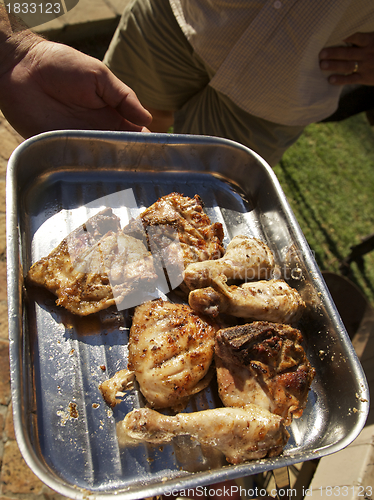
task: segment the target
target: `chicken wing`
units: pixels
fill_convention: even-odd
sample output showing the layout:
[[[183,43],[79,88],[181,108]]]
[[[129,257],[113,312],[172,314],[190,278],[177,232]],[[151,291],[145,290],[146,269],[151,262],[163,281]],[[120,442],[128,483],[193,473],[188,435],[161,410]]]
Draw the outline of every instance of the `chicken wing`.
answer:
[[[182,304],[175,304],[159,299],[144,303],[135,309],[132,325],[130,330],[128,368],[134,372],[142,393],[150,405],[156,408],[163,408],[170,407],[175,409],[182,407],[187,403],[190,396],[205,388],[211,379],[210,366],[213,358],[215,334],[218,328],[215,324],[204,319],[192,311],[189,306]]]
[[[225,406],[240,406],[250,403],[255,403],[284,418],[287,426],[291,423],[293,417],[300,417],[306,404],[309,390],[315,374],[315,370],[311,365],[301,344],[303,339],[300,331],[288,325],[265,322],[254,322],[249,324],[222,329],[217,333],[215,345],[218,384],[220,397]]]
[[[174,416],[167,416],[150,409],[142,408],[131,411],[120,424],[117,431],[121,443],[135,443],[143,441],[156,444],[168,443],[177,435],[189,435],[203,445],[213,446],[224,454],[229,463],[238,464],[248,460],[262,458],[266,456],[276,456],[281,453],[290,435],[284,427],[283,419],[255,405],[248,405],[242,408],[219,408],[191,413],[180,413]]]
[[[267,245],[257,238],[252,238],[242,235],[234,237],[228,245],[224,256],[216,260],[192,263],[185,269],[184,276],[184,282],[190,290],[207,287],[211,285],[213,279],[220,275],[224,276],[228,279],[246,281],[248,280],[269,278],[275,266],[273,254]]]
[[[306,306],[296,289],[292,288],[283,280],[263,280],[244,283],[239,286],[227,285],[225,276],[217,276],[212,282],[213,287],[197,289],[190,292],[188,300],[190,306],[197,312],[215,317],[222,312],[233,316],[247,319],[269,321],[281,323],[297,322]]]

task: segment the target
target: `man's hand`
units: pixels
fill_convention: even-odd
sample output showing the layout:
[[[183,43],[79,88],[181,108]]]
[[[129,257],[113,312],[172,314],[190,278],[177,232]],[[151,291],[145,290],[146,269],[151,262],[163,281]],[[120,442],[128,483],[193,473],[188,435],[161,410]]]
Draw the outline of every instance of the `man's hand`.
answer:
[[[139,102],[134,92],[113,75],[103,63],[68,46],[44,40],[36,36],[21,52],[15,50],[14,65],[7,64],[4,72],[0,64],[0,107],[10,124],[25,138],[48,130],[67,129],[76,129],[134,131],[148,131],[144,127],[149,125],[152,118]]]
[[[331,84],[336,85],[356,84],[367,85],[374,85],[374,33],[356,33],[345,40],[348,46],[332,47],[323,49],[320,54],[320,69],[333,72],[328,79]]]

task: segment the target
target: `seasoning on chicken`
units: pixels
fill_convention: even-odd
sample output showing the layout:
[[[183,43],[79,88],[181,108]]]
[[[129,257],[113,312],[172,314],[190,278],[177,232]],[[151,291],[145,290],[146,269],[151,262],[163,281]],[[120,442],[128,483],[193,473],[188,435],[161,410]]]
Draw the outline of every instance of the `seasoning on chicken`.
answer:
[[[275,266],[273,254],[268,246],[259,239],[240,235],[234,237],[228,245],[224,256],[214,261],[207,261],[190,264],[186,269],[184,273],[184,282],[190,290],[207,287],[211,285],[213,279],[220,275],[232,280],[248,281],[258,279],[269,279]]]
[[[224,454],[228,462],[232,464],[238,464],[248,460],[276,456],[281,453],[289,437],[282,418],[254,405],[248,405],[242,408],[219,408],[188,413],[180,413],[174,416],[168,416],[146,408],[136,409],[127,414],[125,418],[119,425],[117,430],[120,443],[127,443],[147,442],[157,444],[169,443],[176,435],[188,435],[203,445],[213,446]]]
[[[185,406],[190,396],[205,388],[210,383],[211,375],[209,368],[213,359],[214,347],[214,338],[218,327],[214,324],[194,313],[188,305],[172,303],[158,299],[153,301],[149,301],[137,307],[135,311],[129,337],[129,348],[128,369],[135,372],[136,379],[143,395],[151,406],[157,408],[164,408],[169,407],[175,409]]]
[[[154,269],[152,257],[142,242],[121,232],[118,219],[109,208],[93,217],[66,237],[48,256],[41,259],[30,268],[26,279],[29,284],[41,286],[52,292],[58,297],[56,304],[64,307],[72,313],[83,316],[105,309],[116,303],[120,303],[126,299],[133,300],[134,294],[140,291],[148,292],[150,287],[156,282],[157,276]],[[135,305],[131,303],[128,307]]]
[[[190,292],[188,300],[189,304],[196,312],[214,317],[221,313],[225,313],[233,316],[247,319],[269,321],[280,323],[286,323],[297,322],[305,308],[305,304],[296,289],[292,288],[283,280],[263,280],[244,283],[239,286],[233,285],[227,285],[227,278],[222,275],[215,278],[212,283],[212,287],[197,289]]]
[[[222,329],[217,333],[215,347],[218,385],[220,398],[225,406],[241,406],[250,403],[255,403],[268,410],[284,418],[287,426],[291,423],[293,417],[300,417],[306,404],[309,390],[315,374],[315,370],[311,365],[301,344],[303,339],[300,331],[288,325],[265,322],[255,322],[248,324]]]
[[[222,223],[212,223],[203,209],[204,205],[200,197],[196,195],[192,198],[174,192],[160,198],[153,204],[142,212],[139,219],[132,220],[127,229],[129,234],[137,234],[146,231],[149,245],[153,254],[158,252],[163,253],[174,241],[178,241],[180,250],[178,257],[182,265],[182,271],[189,263],[220,258],[224,253],[222,242],[224,236]]]

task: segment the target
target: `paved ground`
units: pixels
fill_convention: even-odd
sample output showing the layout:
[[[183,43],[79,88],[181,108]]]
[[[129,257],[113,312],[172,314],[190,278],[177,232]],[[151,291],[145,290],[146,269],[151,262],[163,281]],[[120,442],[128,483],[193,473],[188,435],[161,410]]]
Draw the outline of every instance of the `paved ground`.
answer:
[[[76,40],[108,33],[115,30],[124,7],[131,0],[79,0],[78,5],[66,14],[41,26],[35,28],[35,31],[39,32],[50,39],[58,39],[59,41],[69,43]]]

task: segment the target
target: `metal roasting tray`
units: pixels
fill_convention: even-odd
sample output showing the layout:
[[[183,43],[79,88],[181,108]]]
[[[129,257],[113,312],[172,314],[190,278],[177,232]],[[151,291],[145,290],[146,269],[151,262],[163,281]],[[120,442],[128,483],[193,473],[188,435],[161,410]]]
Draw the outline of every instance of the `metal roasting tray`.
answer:
[[[52,489],[70,498],[108,498],[115,493],[119,499],[138,499],[176,490],[212,484],[321,457],[338,451],[354,440],[364,426],[369,408],[368,388],[361,366],[310,250],[273,171],[263,160],[249,149],[230,141],[216,138],[183,135],[60,131],[41,134],[22,143],[10,157],[7,175],[7,253],[11,382],[16,439],[24,458],[35,474]],[[190,196],[200,194],[210,219],[223,223],[226,245],[235,234],[246,234],[262,238],[272,249],[284,276],[291,285],[297,288],[308,305],[299,326],[304,335],[307,354],[317,372],[302,419],[295,419],[289,429],[291,437],[282,455],[276,458],[257,460],[234,466],[214,453],[207,453],[187,439],[179,438],[164,447],[143,444],[135,447],[119,447],[115,425],[134,407],[145,404],[136,389],[127,394],[119,405],[111,411],[103,401],[97,385],[127,365],[127,333],[132,320],[128,311],[110,311],[81,321],[56,307],[52,295],[27,291],[22,281],[30,265],[53,249],[65,236],[108,203],[124,224],[162,196],[174,191]],[[191,411],[221,406],[214,385],[193,398],[186,411]],[[138,206],[124,207],[122,193],[131,189]]]

